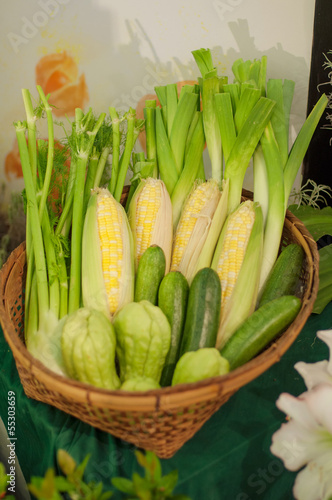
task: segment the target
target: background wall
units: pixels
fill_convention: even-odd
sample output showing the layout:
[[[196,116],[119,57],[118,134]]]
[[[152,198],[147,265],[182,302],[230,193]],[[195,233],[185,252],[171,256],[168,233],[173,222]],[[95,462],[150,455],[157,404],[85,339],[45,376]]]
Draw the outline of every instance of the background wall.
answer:
[[[192,50],[203,47],[212,49],[213,58],[221,73],[232,77],[231,64],[238,58],[249,59],[259,58],[264,54],[268,56],[268,77],[288,78],[297,82],[291,117],[291,133],[295,133],[305,119],[311,51],[314,8],[314,0],[190,0],[185,1],[173,0],[126,0],[118,1],[102,0],[11,0],[2,11],[0,22],[1,99],[0,116],[2,124],[0,138],[0,184],[2,188],[2,201],[7,198],[9,192],[20,190],[23,186],[15,140],[14,120],[25,119],[21,90],[25,86],[37,97],[36,83],[40,83],[53,97],[58,120],[65,120],[65,114],[71,116],[74,108],[91,106],[96,112],[107,111],[111,104],[122,110],[136,105],[143,96],[153,92],[153,86],[179,81],[197,79],[198,70],[191,54]],[[246,184],[250,189],[250,174]],[[61,129],[57,128],[56,133],[62,135]]]

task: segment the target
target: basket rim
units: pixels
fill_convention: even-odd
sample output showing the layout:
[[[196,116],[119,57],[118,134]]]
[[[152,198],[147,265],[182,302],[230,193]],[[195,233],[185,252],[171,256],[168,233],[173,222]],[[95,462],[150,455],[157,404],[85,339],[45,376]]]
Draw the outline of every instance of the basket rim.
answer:
[[[165,408],[169,409],[177,407],[184,402],[184,396],[186,401],[203,401],[225,393],[225,387],[230,394],[234,392],[244,385],[242,379],[250,372],[250,377],[247,383],[256,378],[278,361],[294,341],[300,332],[312,311],[319,284],[319,255],[316,242],[302,222],[287,209],[285,220],[285,224],[297,237],[301,241],[311,272],[309,281],[299,314],[283,334],[264,351],[248,362],[225,375],[215,377],[192,383],[182,384],[141,392],[132,392],[121,390],[112,390],[100,388],[56,374],[31,355],[17,334],[6,310],[5,304],[6,298],[3,293],[12,267],[15,262],[21,262],[23,271],[25,255],[25,242],[21,243],[10,255],[0,272],[0,320],[6,340],[11,348],[14,356],[26,366],[33,375],[40,376],[45,384],[51,384],[52,388],[71,398],[75,395],[76,400],[87,402],[91,404],[101,403],[107,407],[116,408],[120,410],[140,408],[157,410]]]

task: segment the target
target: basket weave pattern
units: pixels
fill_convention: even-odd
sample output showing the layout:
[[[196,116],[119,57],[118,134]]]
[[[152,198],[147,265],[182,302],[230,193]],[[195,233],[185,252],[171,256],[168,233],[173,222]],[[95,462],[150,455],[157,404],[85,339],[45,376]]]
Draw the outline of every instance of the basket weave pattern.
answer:
[[[227,375],[213,378],[193,384],[188,384],[140,393],[127,393],[123,391],[110,391],[93,387],[55,374],[30,355],[24,344],[24,296],[25,274],[25,244],[23,243],[12,253],[0,272],[0,319],[5,337],[12,351],[24,391],[28,397],[47,403],[93,426],[144,449],[152,450],[161,458],[169,458],[202,427],[205,422],[240,388],[259,376],[277,361],[295,340],[312,311],[318,288],[318,266],[319,256],[316,244],[304,225],[288,211],[284,226],[282,246],[293,242],[301,245],[305,253],[301,277],[302,286],[299,295],[302,300],[302,307],[297,317],[287,330],[264,351],[255,358]]]

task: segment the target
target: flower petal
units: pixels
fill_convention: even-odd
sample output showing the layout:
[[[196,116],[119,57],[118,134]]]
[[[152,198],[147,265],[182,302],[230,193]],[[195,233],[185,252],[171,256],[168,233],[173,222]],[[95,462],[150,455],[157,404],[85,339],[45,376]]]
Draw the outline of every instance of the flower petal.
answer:
[[[294,420],[290,420],[290,421],[281,425],[280,429],[275,432],[272,436],[272,443],[270,449],[271,453],[281,459],[288,470],[294,471],[298,470],[305,465],[330,449],[329,443],[322,439],[321,433],[309,430]]]
[[[297,476],[294,485],[293,491],[294,497],[298,500],[329,500],[332,495],[332,452],[329,452],[320,456],[317,460],[309,463]]]
[[[332,375],[328,371],[328,360],[325,360],[314,363],[297,362],[294,367],[302,377],[305,383],[308,390],[310,390],[314,387],[322,383],[328,383],[332,385]]]
[[[308,408],[305,400],[300,397],[295,397],[287,393],[282,393],[276,402],[276,406],[288,416],[300,423],[303,426],[308,429],[314,429],[318,426],[316,422]]]
[[[329,356],[328,371],[331,376],[332,376],[332,329],[328,330],[321,330],[317,332],[317,337],[321,340],[326,343],[329,348]]]
[[[332,385],[326,384],[321,384],[303,395],[306,402],[307,406],[311,413],[314,417],[317,423],[327,430],[330,435],[331,445],[331,455],[332,453]]]

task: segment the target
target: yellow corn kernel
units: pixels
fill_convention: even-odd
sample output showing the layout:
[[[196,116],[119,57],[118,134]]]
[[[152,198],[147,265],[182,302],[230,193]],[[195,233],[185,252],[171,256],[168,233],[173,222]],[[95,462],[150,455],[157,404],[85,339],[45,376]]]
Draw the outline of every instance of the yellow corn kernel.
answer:
[[[150,179],[146,184],[140,195],[139,200],[137,205],[135,226],[136,224],[136,249],[139,259],[145,251],[151,244],[152,232],[158,212],[161,206],[161,184],[158,182],[154,182],[154,179]]]
[[[196,263],[208,234],[212,219],[219,202],[221,195],[220,189],[215,181],[208,181],[197,185],[189,196],[184,206],[177,228],[175,235],[172,252],[171,271],[180,271],[190,281],[193,273],[196,268]]]
[[[119,285],[123,271],[122,267],[123,261],[123,244],[121,231],[122,219],[122,215],[118,211],[115,201],[108,196],[100,195],[98,198],[97,211],[98,231],[100,242],[100,246],[102,254],[102,267],[105,285],[109,303],[110,310],[112,315],[117,310],[119,302]]]
[[[133,233],[135,252],[135,267],[137,268],[139,261],[146,249],[152,245],[157,245],[163,249],[166,261],[166,272],[168,272],[170,264],[171,249],[173,236],[172,219],[172,207],[170,197],[165,185],[160,179],[149,178],[141,181],[131,201],[128,212],[129,222]]]
[[[216,270],[220,279],[222,292],[221,315],[227,303],[231,296],[243,262],[247,246],[255,219],[255,212],[251,203],[244,202],[229,218],[224,237],[223,244]]]
[[[98,189],[92,194],[87,211],[83,230],[82,253],[82,282],[83,302],[85,306],[100,310],[112,317],[120,307],[133,300],[134,277],[132,236],[128,221],[127,216],[121,204],[117,202],[107,189]]]

